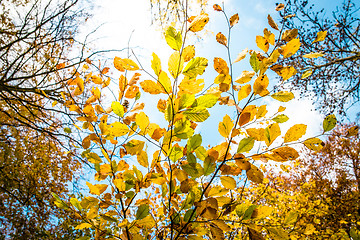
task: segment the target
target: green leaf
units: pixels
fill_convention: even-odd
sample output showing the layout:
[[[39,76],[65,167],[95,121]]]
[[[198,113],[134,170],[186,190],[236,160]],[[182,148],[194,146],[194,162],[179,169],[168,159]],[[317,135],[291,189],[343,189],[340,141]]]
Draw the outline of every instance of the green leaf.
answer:
[[[237,153],[246,152],[248,152],[253,148],[255,140],[251,137],[247,137],[249,138],[245,138],[241,140],[238,146]]]
[[[168,45],[173,49],[177,51],[178,51],[181,49],[182,45],[182,39],[181,32],[177,32],[175,28],[171,26],[169,27],[168,27],[165,33],[165,39]]]
[[[149,213],[149,205],[147,204],[143,204],[139,206],[137,211],[136,214],[136,219],[139,220],[145,218]]]
[[[198,163],[192,163],[190,164],[185,164],[181,165],[181,168],[188,174],[192,177],[195,178],[202,176],[204,172],[202,166]]]
[[[196,106],[199,107],[211,108],[212,107],[216,104],[219,98],[216,96],[212,94],[205,94],[207,95],[200,96],[200,97],[196,99]]]
[[[293,99],[294,98],[294,94],[291,92],[283,91],[279,91],[281,92],[274,93],[271,97],[281,102],[287,102]]]
[[[120,104],[120,102],[114,101],[113,103],[112,101],[111,107],[114,113],[120,117],[123,117],[124,115],[124,109],[123,105]]]
[[[184,108],[190,107],[195,101],[195,95],[193,94],[182,94],[180,98],[179,105],[179,110],[183,109]]]
[[[207,109],[205,108],[200,107],[196,107],[194,108],[190,108],[182,112],[188,119],[197,122],[202,122],[206,120],[210,115]]]
[[[184,156],[183,153],[182,149],[176,145],[173,147],[171,148],[173,149],[171,149],[169,157],[171,161],[172,160],[175,163],[177,160]]]
[[[257,55],[255,52],[251,55],[250,60],[250,64],[254,71],[257,72],[259,71],[260,67],[260,62],[257,57]]]
[[[324,119],[323,124],[324,133],[325,132],[332,130],[336,125],[337,121],[337,120],[334,114],[330,115],[329,115]]]
[[[206,159],[205,157],[204,164],[204,176],[208,176],[209,175],[215,171],[216,165],[214,162],[214,161],[211,157],[207,157]]]
[[[188,222],[194,220],[194,219],[196,215],[197,214],[193,214],[194,210],[192,209],[190,209],[185,213],[184,218],[184,222]],[[190,218],[191,216],[191,220]]]
[[[202,142],[202,138],[200,134],[196,134],[190,138],[187,143],[187,151],[190,152],[194,151],[195,150],[200,146]]]
[[[190,78],[195,78],[199,75],[202,75],[208,65],[208,60],[205,58],[201,57],[197,57],[190,60],[184,69],[183,72],[184,75],[189,77]]]
[[[64,132],[70,134],[72,132],[70,128],[69,127],[65,127],[64,130]]]
[[[289,120],[289,117],[284,114],[280,114],[282,115],[279,115],[272,119],[274,121],[278,123],[283,123]]]
[[[245,212],[243,216],[243,220],[245,220],[250,219],[253,212],[257,207],[256,205],[252,205],[250,206],[249,206],[247,210]]]

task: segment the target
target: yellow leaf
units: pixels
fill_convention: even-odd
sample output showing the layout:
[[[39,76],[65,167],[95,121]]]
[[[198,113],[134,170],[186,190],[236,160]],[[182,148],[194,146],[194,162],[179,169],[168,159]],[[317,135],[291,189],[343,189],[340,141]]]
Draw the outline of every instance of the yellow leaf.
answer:
[[[246,130],[247,134],[253,138],[257,141],[264,141],[265,139],[265,129],[261,128],[249,128],[247,129]]]
[[[125,94],[125,97],[131,99],[135,98],[139,92],[139,87],[135,85],[131,85],[133,86],[130,86],[127,90]]]
[[[359,131],[359,126],[354,126],[352,127],[347,130],[346,137],[349,137],[357,135]]]
[[[151,62],[151,66],[154,72],[158,77],[161,71],[161,62],[158,56],[154,53],[152,53],[152,56],[153,58]]]
[[[324,56],[324,54],[322,53],[317,52],[313,53],[314,52],[307,54],[303,55],[304,58],[316,58]]]
[[[235,14],[234,15],[230,17],[229,22],[230,22],[230,26],[232,27],[236,24],[238,23],[239,19],[239,17],[237,13]]]
[[[107,189],[108,185],[106,184],[96,184],[94,185],[88,182],[86,182],[86,185],[89,187],[91,195],[92,194],[99,195],[101,194]]]
[[[286,80],[293,76],[297,73],[297,70],[292,66],[288,66],[290,67],[284,67],[280,70],[280,74],[279,75],[284,79],[282,80]]]
[[[244,70],[246,71],[241,72],[243,73],[234,81],[240,84],[243,84],[249,82],[255,74],[255,72],[253,71],[248,71]]]
[[[222,9],[218,4],[214,4],[213,7],[214,10],[217,11],[222,11]]]
[[[239,53],[237,57],[234,61],[233,63],[234,63],[238,62],[245,58],[248,51],[248,48],[246,48],[241,52]]]
[[[216,36],[216,38],[217,42],[225,46],[227,46],[227,39],[220,31]]]
[[[204,79],[195,79],[187,77],[184,77],[179,86],[180,91],[179,94],[179,95],[186,94],[196,94],[200,92],[204,87]]]
[[[290,160],[294,160],[298,158],[299,156],[298,152],[293,148],[286,146],[275,149],[275,150],[271,151],[273,152],[267,156],[274,161],[283,162]]]
[[[222,196],[228,193],[229,190],[221,187],[220,186],[216,186],[212,188],[211,188],[208,194],[208,197],[217,197]]]
[[[301,138],[306,132],[307,126],[303,124],[297,124],[293,126],[286,132],[286,133],[284,137],[284,143],[289,142],[295,141]]]
[[[112,111],[117,115],[120,117],[123,117],[124,115],[124,109],[123,105],[120,104],[122,103],[115,101],[113,103],[112,101],[111,107]]]
[[[82,223],[78,225],[74,228],[80,230],[82,229],[89,228],[93,227],[92,226],[92,225],[88,223]]]
[[[254,94],[259,94],[260,96],[264,96],[268,93],[267,88],[269,84],[269,80],[267,76],[268,75],[260,75],[255,81],[253,87]]]
[[[269,48],[269,42],[262,36],[256,36],[256,43],[259,48],[265,52],[267,52]]]
[[[270,146],[277,137],[281,135],[281,131],[278,123],[273,123],[275,124],[272,124],[265,129],[265,142],[267,146]]]
[[[293,99],[294,98],[294,94],[291,92],[284,91],[280,91],[276,93],[275,92],[272,96],[271,94],[271,97],[281,102],[287,102]]]
[[[125,191],[126,189],[126,187],[124,179],[114,179],[113,182],[116,187],[116,189],[117,187],[119,191]]]
[[[245,84],[247,85],[242,86],[239,91],[238,94],[238,101],[240,101],[248,96],[249,96],[249,95],[251,92],[251,85],[249,84]]]
[[[327,33],[327,31],[320,31],[319,33],[318,31],[316,38],[313,42],[313,43],[325,40]]]
[[[221,176],[220,179],[222,184],[225,188],[230,189],[232,190],[236,188],[236,181],[234,180],[235,179],[229,176]]]
[[[214,57],[214,69],[220,74],[228,75],[229,71],[229,69],[225,60],[221,59],[223,58],[216,57],[215,59]]]
[[[231,119],[228,115],[225,115],[222,122],[219,123],[218,130],[221,135],[222,136],[226,138],[228,137],[234,125],[233,121]]]
[[[264,178],[263,174],[256,166],[251,164],[251,168],[250,169],[246,171],[246,174],[249,180],[256,183],[261,183],[263,182],[263,178]]]
[[[196,16],[192,21],[189,27],[189,31],[196,32],[201,31],[205,26],[208,23],[209,19],[208,14],[204,13],[203,14]]]
[[[149,166],[148,160],[148,156],[146,152],[145,151],[141,151],[138,155],[137,153],[137,160],[140,165],[146,168]]]
[[[190,45],[188,46],[183,49],[182,56],[184,60],[184,62],[187,62],[191,60],[195,55],[195,49],[194,45]]]
[[[274,45],[275,43],[275,34],[271,33],[271,31],[269,31],[266,27],[263,31],[264,33],[264,37],[270,44]]]
[[[118,70],[122,72],[124,72],[125,70],[136,71],[134,70],[139,70],[139,68],[138,66],[133,60],[125,58],[126,59],[118,58],[120,57],[115,57],[114,60],[114,67]]]
[[[272,207],[266,206],[259,206],[259,207],[254,210],[256,210],[256,214],[255,218],[259,218],[258,219],[267,217],[268,216],[272,213],[273,209]]]
[[[276,30],[280,30],[279,29],[277,25],[270,15],[269,14],[267,18],[268,20],[268,24],[273,28]]]
[[[178,52],[174,52],[169,58],[168,65],[168,69],[170,73],[173,77],[174,79],[182,72],[184,60],[180,57],[180,53]]]
[[[297,38],[295,39],[293,39],[286,44],[286,45],[281,47],[282,51],[281,53],[284,57],[285,58],[289,57],[296,53],[300,47],[301,44],[299,39]]]
[[[165,93],[165,92],[162,87],[158,83],[151,80],[144,80],[144,81],[140,83],[141,88],[146,92],[152,94],[154,94]]]
[[[112,136],[118,137],[126,135],[129,131],[128,127],[124,124],[120,122],[115,122],[111,124],[110,132]]]
[[[137,114],[135,120],[136,118],[136,123],[139,127],[142,132],[145,132],[146,128],[149,126],[150,122],[148,116],[143,112],[141,112]]]
[[[318,138],[311,138],[309,139],[308,139],[304,141],[304,145],[308,148],[314,151],[319,151],[324,147],[325,143],[321,140]]]
[[[167,94],[171,93],[172,92],[171,81],[166,72],[162,71],[161,71],[159,75],[159,79],[158,83],[160,84]]]

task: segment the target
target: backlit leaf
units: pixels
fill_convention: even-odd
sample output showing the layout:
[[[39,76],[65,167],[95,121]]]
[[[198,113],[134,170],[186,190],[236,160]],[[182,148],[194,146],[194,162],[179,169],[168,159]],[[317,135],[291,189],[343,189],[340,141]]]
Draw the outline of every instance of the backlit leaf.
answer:
[[[245,58],[248,51],[248,48],[246,48],[241,52],[239,53],[237,57],[234,61],[233,63],[234,63],[238,62]]]
[[[225,188],[230,189],[232,190],[236,188],[236,181],[234,180],[235,179],[229,176],[221,176],[220,179],[222,184]]]
[[[255,141],[252,137],[247,137],[249,138],[244,138],[240,141],[238,146],[237,153],[246,152],[248,152],[253,148]]]
[[[238,94],[238,101],[240,101],[247,97],[248,97],[251,92],[251,85],[249,84],[245,84],[247,85],[242,86],[239,91]]]
[[[161,69],[161,62],[159,57],[154,53],[152,53],[152,56],[153,58],[151,62],[151,66],[154,72],[157,76],[159,76]]]
[[[92,194],[99,195],[101,194],[107,189],[108,185],[106,184],[96,184],[94,185],[88,182],[86,182],[86,185],[89,187],[91,195]]]
[[[256,36],[256,43],[259,48],[265,52],[267,52],[269,48],[269,42],[262,36]]]
[[[113,103],[112,101],[111,107],[112,111],[117,115],[120,117],[123,117],[124,115],[124,109],[123,105],[120,104],[122,103],[115,101]]]
[[[219,98],[216,96],[212,94],[205,94],[196,99],[196,106],[199,107],[211,108],[212,107],[216,104]]]
[[[309,139],[308,139],[304,141],[304,145],[311,150],[315,151],[319,151],[324,147],[325,143],[321,140],[318,138],[311,138]]]
[[[141,88],[146,92],[152,94],[166,93],[165,92],[163,88],[162,88],[160,84],[151,80],[144,80],[144,81],[140,83]]]
[[[139,126],[140,130],[144,132],[147,127],[149,126],[150,122],[148,116],[143,112],[139,112],[141,113],[136,114],[136,124]]]
[[[272,120],[278,123],[283,123],[289,120],[289,117],[284,114],[280,114],[282,115],[279,115],[273,118]]]
[[[112,135],[116,137],[120,137],[125,135],[129,132],[129,128],[124,124],[120,122],[115,122],[111,124],[110,132],[111,134]]]
[[[313,70],[312,69],[309,69],[305,70],[302,74],[301,79],[304,79],[312,75]]]
[[[198,57],[197,57],[190,60],[184,69],[183,72],[184,75],[189,77],[190,78],[195,78],[199,75],[202,75],[208,65],[208,61],[206,58]]]
[[[315,53],[311,53],[303,55],[304,58],[316,58],[324,56],[324,54],[322,53],[317,52]]]
[[[246,171],[246,174],[249,180],[256,183],[262,183],[264,178],[263,174],[255,165],[251,165],[251,167],[250,169]]]
[[[272,94],[271,97],[281,102],[287,102],[293,99],[294,98],[294,94],[292,92],[284,91],[279,91],[279,92]]]
[[[319,31],[317,34],[316,38],[313,42],[313,43],[325,40],[327,33],[327,31]]]
[[[260,94],[258,95],[263,96],[267,94],[268,93],[267,88],[269,84],[269,80],[267,76],[268,75],[262,75],[255,79],[255,81],[253,87],[254,94]]]
[[[210,115],[207,109],[199,107],[200,108],[190,108],[182,112],[188,119],[197,122],[202,122],[206,120]]]
[[[284,143],[289,142],[295,141],[299,139],[306,133],[307,125],[301,124],[297,124],[293,126],[286,132],[286,133],[284,137]]]
[[[126,70],[132,71],[139,70],[139,67],[133,60],[125,58],[124,59],[117,57],[115,57],[114,60],[114,67],[118,70],[122,72],[124,72]]]
[[[229,21],[230,23],[230,27],[232,27],[236,24],[238,23],[239,19],[239,17],[237,13],[235,14],[234,15],[230,17]]]
[[[255,72],[258,72],[260,68],[260,61],[257,57],[257,55],[254,51],[250,58],[250,64],[252,68]]]
[[[286,44],[286,45],[281,47],[282,51],[281,54],[286,58],[291,56],[297,52],[301,45],[300,41],[297,37],[296,39],[293,39]]]
[[[175,28],[171,26],[169,26],[166,31],[165,34],[165,39],[168,45],[173,49],[177,51],[178,51],[181,49],[182,45],[182,39],[181,32],[177,32]]]
[[[229,73],[229,69],[227,64],[226,61],[221,58],[217,57],[215,58],[214,59],[214,69],[220,74],[228,75],[227,74]]]
[[[194,45],[190,45],[188,46],[187,46],[183,49],[182,56],[184,60],[184,62],[187,62],[191,60],[195,55],[195,49]]]
[[[88,228],[91,228],[93,226],[91,224],[87,223],[82,223],[78,225],[74,228],[80,230]]]
[[[219,122],[218,130],[221,136],[227,138],[231,132],[233,127],[234,127],[234,124],[230,117],[227,115],[225,115],[222,122]]]
[[[225,46],[227,46],[227,39],[220,31],[216,36],[216,38],[217,42]]]
[[[298,29],[288,29],[287,31],[286,29],[282,35],[282,40],[286,41],[287,42],[291,41],[291,40],[296,38],[298,34]]]
[[[335,116],[335,115],[331,114],[333,115],[328,115],[323,121],[323,128],[324,132],[330,131],[331,130],[336,126],[337,120]]]
[[[172,90],[171,81],[166,72],[162,71],[161,71],[159,75],[158,83],[159,83],[162,88],[163,88],[165,92],[169,94],[170,92],[171,94]]]
[[[168,68],[170,73],[173,77],[175,79],[181,72],[183,68],[183,63],[184,63],[182,58],[180,57],[180,53],[178,52],[174,52],[169,58],[168,64]]]
[[[243,71],[242,74],[234,81],[240,84],[243,84],[249,82],[255,74],[255,72],[251,71]]]
[[[270,146],[277,137],[281,135],[281,133],[280,128],[278,123],[273,123],[275,124],[272,124],[265,129],[265,142],[267,146]]]
[[[136,214],[136,219],[139,220],[144,219],[148,214],[149,216],[149,205],[147,204],[143,204],[139,206],[137,211]]]
[[[268,23],[273,29],[278,30],[279,30],[278,26],[277,25],[270,15],[268,15],[267,20],[268,18]]]
[[[208,14],[204,13],[203,14],[196,16],[192,21],[189,27],[189,31],[196,32],[201,31],[205,26],[208,23],[209,19]]]

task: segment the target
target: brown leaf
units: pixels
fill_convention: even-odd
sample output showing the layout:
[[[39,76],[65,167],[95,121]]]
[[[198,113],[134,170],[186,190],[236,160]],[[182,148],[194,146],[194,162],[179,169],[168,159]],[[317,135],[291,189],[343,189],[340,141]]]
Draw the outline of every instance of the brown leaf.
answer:
[[[218,4],[214,4],[213,7],[214,10],[217,11],[222,11],[222,9]]]
[[[279,4],[278,3],[275,9],[276,11],[280,11],[286,6],[282,3]]]
[[[217,42],[225,46],[227,46],[227,39],[220,31],[216,36],[216,38]]]
[[[270,15],[268,15],[267,20],[268,18],[268,23],[273,29],[278,30],[279,30],[278,26],[277,25]]]
[[[235,14],[231,17],[229,21],[230,21],[230,26],[232,27],[236,24],[238,23],[239,19],[239,17],[237,13]]]

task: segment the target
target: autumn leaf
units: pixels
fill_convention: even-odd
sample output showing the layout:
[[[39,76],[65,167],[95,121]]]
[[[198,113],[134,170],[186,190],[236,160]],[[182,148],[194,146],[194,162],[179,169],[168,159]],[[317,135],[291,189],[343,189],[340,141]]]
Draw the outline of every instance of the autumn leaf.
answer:
[[[221,176],[220,179],[222,184],[225,188],[230,189],[232,190],[236,188],[236,183],[235,179],[229,176]]]
[[[336,126],[337,120],[335,116],[335,115],[331,114],[333,115],[328,115],[323,121],[323,128],[324,132],[330,131],[331,130]]]
[[[315,52],[317,53],[313,53],[305,54],[302,56],[305,58],[316,58],[324,56],[324,54],[323,53]]]
[[[228,75],[227,74],[229,73],[229,69],[227,64],[226,61],[221,58],[217,57],[215,58],[214,59],[214,69],[220,74]]]
[[[184,62],[187,62],[191,60],[195,55],[195,49],[194,45],[190,45],[188,46],[187,46],[183,49],[182,56],[184,60]]]
[[[305,140],[303,144],[309,149],[315,151],[320,151],[325,145],[325,143],[321,140],[318,138],[312,138]]]
[[[248,53],[248,48],[246,48],[241,52],[239,53],[237,57],[234,61],[233,63],[239,62],[240,61],[245,58],[247,53]]]
[[[262,183],[264,178],[263,174],[255,165],[251,165],[251,167],[250,169],[246,171],[246,174],[249,180],[256,183]]]
[[[240,101],[247,97],[248,97],[251,92],[251,85],[249,84],[245,84],[247,85],[242,86],[239,91],[238,94],[238,101]]]
[[[139,70],[139,68],[138,66],[133,60],[125,58],[126,59],[118,58],[120,57],[115,57],[114,60],[114,67],[118,70],[122,72],[124,72],[126,70],[132,71]]]
[[[96,184],[94,185],[88,182],[86,182],[86,185],[89,187],[91,195],[92,194],[99,195],[101,194],[107,189],[108,185],[106,184]]]
[[[154,53],[152,53],[152,56],[153,58],[151,62],[151,66],[154,72],[158,77],[161,71],[161,62],[158,56]]]
[[[255,141],[252,137],[247,137],[249,138],[243,138],[240,142],[238,146],[237,153],[248,152],[253,148]]]
[[[196,16],[192,21],[189,27],[189,31],[196,32],[201,31],[205,26],[208,23],[209,19],[208,14],[204,13],[203,14]]]
[[[295,141],[301,138],[306,132],[307,126],[303,124],[297,124],[293,126],[286,132],[286,133],[284,137],[284,143]]]
[[[293,99],[294,98],[294,94],[291,92],[283,91],[279,91],[279,92],[272,94],[271,97],[281,102],[287,102]]]
[[[267,20],[268,18],[268,23],[273,29],[278,30],[279,30],[278,26],[277,25],[270,15],[268,15]]]
[[[246,71],[241,72],[243,73],[234,81],[240,84],[243,84],[249,82],[255,74],[256,73],[252,71],[248,71],[244,70]]]
[[[277,137],[280,136],[281,132],[278,123],[273,123],[275,124],[272,124],[265,129],[265,142],[267,146],[270,146]]]
[[[227,46],[227,39],[220,31],[216,36],[216,38],[217,42],[225,46]]]
[[[177,32],[175,28],[171,26],[169,26],[166,31],[165,34],[165,39],[168,45],[173,49],[177,51],[178,51],[181,49],[182,45],[182,39],[181,32]]]
[[[225,115],[222,122],[219,122],[218,130],[221,136],[225,137],[225,138],[229,137],[229,135],[234,125],[233,121],[231,119],[228,115]]]
[[[286,58],[291,56],[297,52],[301,45],[300,41],[297,37],[296,39],[293,39],[286,44],[286,45],[281,47],[282,51],[281,54]]]
[[[230,23],[230,27],[232,27],[236,24],[238,23],[239,19],[239,17],[237,13],[235,14],[234,15],[230,17],[229,21]]]
[[[262,36],[256,36],[256,43],[259,48],[265,52],[267,52],[269,48],[269,42]]]
[[[218,4],[214,4],[213,7],[214,10],[217,11],[222,11],[222,9]]]
[[[202,75],[208,65],[208,61],[206,58],[198,57],[190,60],[184,69],[183,72],[184,75],[190,78],[195,78],[199,75]]]
[[[317,33],[316,39],[313,41],[313,43],[323,41],[325,40],[327,33],[327,31],[320,31],[318,32]]]

